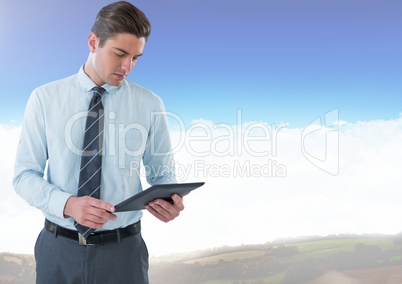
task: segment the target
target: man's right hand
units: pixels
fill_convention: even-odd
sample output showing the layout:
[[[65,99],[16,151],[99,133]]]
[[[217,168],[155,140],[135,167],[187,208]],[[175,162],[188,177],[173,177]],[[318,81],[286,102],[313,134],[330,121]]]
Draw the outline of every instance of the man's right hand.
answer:
[[[112,212],[115,212],[115,207],[111,204],[101,200],[92,197],[86,196],[81,197],[71,196],[67,201],[64,210],[64,214],[66,218],[71,217],[77,222],[82,225],[90,228],[97,229],[102,228],[108,221],[117,219],[117,216]]]

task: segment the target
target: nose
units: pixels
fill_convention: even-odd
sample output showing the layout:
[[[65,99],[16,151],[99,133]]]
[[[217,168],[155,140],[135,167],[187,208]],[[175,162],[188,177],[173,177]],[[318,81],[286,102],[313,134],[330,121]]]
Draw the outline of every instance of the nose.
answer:
[[[124,59],[122,63],[121,67],[125,72],[127,74],[131,71],[134,65],[134,63],[131,59],[131,58],[128,57]]]

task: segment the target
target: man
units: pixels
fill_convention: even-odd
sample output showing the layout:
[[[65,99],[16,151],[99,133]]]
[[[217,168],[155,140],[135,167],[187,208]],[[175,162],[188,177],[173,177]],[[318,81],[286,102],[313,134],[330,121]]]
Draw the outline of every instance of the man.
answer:
[[[77,74],[42,86],[33,91],[27,104],[15,165],[14,188],[31,205],[41,209],[45,217],[45,227],[39,235],[35,248],[35,255],[37,266],[37,283],[148,283],[148,253],[140,232],[141,211],[114,213],[116,204],[142,190],[140,179],[140,161],[147,168],[147,181],[151,184],[175,183],[174,164],[164,107],[160,98],[148,90],[125,79],[141,55],[151,30],[148,18],[138,9],[128,2],[122,1],[107,5],[99,11],[88,39],[89,57]],[[184,208],[181,196],[172,195],[173,203],[158,198],[145,207],[154,216],[164,222],[172,221]]]

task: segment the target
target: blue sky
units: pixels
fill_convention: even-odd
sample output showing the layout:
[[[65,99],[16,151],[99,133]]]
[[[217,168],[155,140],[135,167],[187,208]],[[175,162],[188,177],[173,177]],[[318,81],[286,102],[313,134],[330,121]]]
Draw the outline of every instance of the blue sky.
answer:
[[[402,38],[400,34],[402,2],[395,0],[376,1],[350,0],[323,1],[313,0],[298,1],[294,0],[208,1],[134,1],[148,16],[153,26],[153,31],[145,50],[145,54],[131,75],[130,79],[152,90],[162,97],[168,110],[179,114],[187,122],[201,118],[218,123],[235,123],[237,109],[242,109],[244,121],[264,121],[270,123],[289,122],[290,127],[304,126],[319,116],[335,108],[339,108],[340,120],[351,121],[398,118],[402,110]],[[88,53],[86,39],[98,9],[111,1],[37,1],[18,0],[0,2],[0,33],[3,39],[1,46],[0,83],[2,87],[0,123],[19,124],[30,92],[37,86],[75,73],[86,60]]]
[[[179,114],[188,126],[208,126],[214,141],[189,142],[175,154],[178,169],[189,169],[186,175],[179,176],[180,181],[207,181],[203,189],[186,197],[186,209],[178,220],[166,225],[145,214],[144,232],[151,255],[229,245],[266,242],[275,238],[346,233],[381,233],[394,234],[400,232],[401,216],[402,150],[402,36],[402,2],[398,0],[252,0],[245,1],[212,0],[161,0],[147,1],[133,2],[147,14],[153,26],[153,31],[141,58],[130,76],[131,80],[152,90],[162,97],[168,111]],[[86,41],[97,11],[111,1],[45,0],[0,0],[0,101],[0,157],[0,178],[3,194],[0,203],[0,228],[9,228],[10,234],[0,235],[0,251],[32,253],[36,237],[43,224],[43,218],[39,210],[29,207],[12,189],[13,166],[23,112],[31,90],[42,84],[74,74],[87,59],[88,51]],[[245,144],[244,132],[236,132],[238,110],[241,110],[242,126],[255,125],[267,129],[274,123],[288,122],[289,126],[280,130],[275,139]],[[339,111],[339,119],[346,122],[336,131],[305,131],[307,124],[335,109]],[[286,168],[286,178],[263,175],[271,162]],[[278,154],[259,157],[248,155],[245,145],[260,153],[267,150],[275,142]],[[220,147],[238,145],[243,152],[221,156]],[[179,141],[193,132],[172,128],[172,141]],[[234,134],[229,137],[218,124],[231,124]],[[206,149],[217,150],[206,157],[197,157],[190,150],[200,153]],[[226,177],[218,171],[227,169],[231,174]],[[239,221],[245,229],[238,231]],[[327,170],[339,169],[339,174]],[[160,235],[172,237],[160,239]]]

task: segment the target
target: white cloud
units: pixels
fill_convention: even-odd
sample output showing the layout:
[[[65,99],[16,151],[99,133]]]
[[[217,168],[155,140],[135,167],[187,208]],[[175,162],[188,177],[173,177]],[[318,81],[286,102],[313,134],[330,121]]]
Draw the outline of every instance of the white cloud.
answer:
[[[400,188],[402,181],[402,118],[393,120],[352,123],[342,122],[339,126],[338,141],[329,141],[336,136],[327,135],[328,127],[303,140],[306,145],[302,146],[303,129],[276,128],[266,123],[243,123],[241,127],[217,125],[204,121],[195,121],[185,129],[176,129],[172,131],[173,144],[178,143],[185,136],[187,140],[177,149],[176,158],[179,181],[206,181],[205,185],[185,198],[186,208],[178,219],[168,224],[162,223],[145,213],[143,224],[143,234],[149,248],[150,254],[157,255],[174,252],[195,250],[224,245],[237,245],[243,243],[261,243],[283,237],[348,233],[396,233],[401,231],[402,195]],[[19,129],[1,126],[0,131],[1,137],[7,137],[0,147],[3,160],[0,173],[5,198],[0,200],[0,226],[7,229],[7,234],[0,234],[0,251],[32,252],[36,236],[43,224],[41,213],[27,205],[13,192],[11,182],[13,164]],[[338,163],[340,173],[334,174],[318,168],[326,163]],[[323,163],[307,159],[306,155],[316,155]],[[339,141],[338,148],[324,146]],[[197,142],[196,136],[204,137]]]
[[[43,220],[39,211],[27,205],[20,197],[15,194],[12,184],[13,172],[13,168],[16,150],[20,132],[20,127],[15,127],[0,125],[0,135],[1,139],[0,154],[2,161],[0,164],[0,171],[1,193],[2,197],[0,200],[0,226],[2,229],[2,234],[0,234],[0,252],[4,251],[24,253],[33,253],[33,247],[37,236],[43,225]]]

